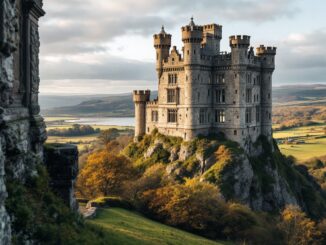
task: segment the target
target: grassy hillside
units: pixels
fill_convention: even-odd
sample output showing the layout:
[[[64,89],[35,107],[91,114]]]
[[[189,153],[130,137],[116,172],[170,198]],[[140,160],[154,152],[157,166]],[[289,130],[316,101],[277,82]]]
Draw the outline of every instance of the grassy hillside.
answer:
[[[101,209],[95,219],[87,221],[90,223],[102,227],[105,234],[108,238],[108,243],[112,245],[121,245],[119,244],[128,245],[162,245],[166,244],[181,245],[187,244],[188,245],[199,245],[197,244],[208,245],[230,244],[232,243],[216,242],[173,228],[148,219],[138,214],[125,210],[117,208],[111,208],[109,209]]]

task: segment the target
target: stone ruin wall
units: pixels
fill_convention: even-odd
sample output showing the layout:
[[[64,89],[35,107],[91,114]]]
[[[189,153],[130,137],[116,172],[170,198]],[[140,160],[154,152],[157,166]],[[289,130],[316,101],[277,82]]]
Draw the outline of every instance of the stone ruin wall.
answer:
[[[77,206],[74,201],[72,187],[78,171],[78,152],[75,146],[54,146],[45,155],[43,145],[46,139],[46,128],[43,118],[39,115],[40,109],[38,98],[40,80],[39,75],[39,52],[40,44],[38,26],[38,21],[45,13],[42,8],[43,4],[42,0],[1,0],[0,5],[0,232],[1,244],[11,244],[11,237],[10,218],[5,207],[5,201],[8,195],[6,189],[5,181],[16,180],[24,184],[27,177],[36,174],[36,164],[45,164],[44,154],[47,160],[46,166],[57,165],[48,169],[52,180],[52,185],[71,207]],[[57,157],[62,161],[53,161],[52,155]]]

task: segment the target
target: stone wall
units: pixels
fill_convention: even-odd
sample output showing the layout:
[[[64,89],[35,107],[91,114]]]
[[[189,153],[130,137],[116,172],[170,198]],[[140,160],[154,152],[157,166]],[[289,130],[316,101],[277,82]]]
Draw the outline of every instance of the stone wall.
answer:
[[[16,181],[22,184],[25,184],[26,179],[37,174],[36,166],[40,164],[44,164],[44,154],[43,145],[46,139],[46,133],[44,119],[39,115],[40,109],[38,102],[39,85],[40,81],[39,74],[39,49],[40,45],[38,27],[38,21],[45,13],[42,9],[42,0],[1,0],[0,5],[0,239],[0,244],[10,244],[12,235],[11,232],[11,221],[15,217],[10,217],[6,211],[5,201],[8,196],[6,189],[6,182]],[[73,180],[77,172],[76,170],[73,174],[66,174],[66,178],[71,178],[69,187],[65,186],[71,194]],[[76,168],[77,149],[73,149],[73,154],[69,154],[74,160],[74,168]],[[61,165],[73,163],[65,159],[61,156]],[[68,170],[64,167],[56,177],[64,176],[63,172]],[[74,199],[69,195],[68,202]],[[23,244],[26,241],[18,241]]]

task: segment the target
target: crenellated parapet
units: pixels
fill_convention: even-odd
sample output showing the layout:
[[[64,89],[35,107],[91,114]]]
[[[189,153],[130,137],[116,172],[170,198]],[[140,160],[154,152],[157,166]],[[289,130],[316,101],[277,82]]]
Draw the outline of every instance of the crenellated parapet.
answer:
[[[133,91],[133,101],[136,103],[144,103],[149,101],[150,99],[150,90],[137,90]]]
[[[257,56],[270,55],[276,55],[276,49],[278,48],[274,47],[270,47],[270,46],[265,47],[264,45],[260,45],[260,46],[256,48],[256,52]]]
[[[195,26],[197,25],[192,26],[188,25],[181,28],[182,32],[182,41],[185,43],[201,43],[203,39],[203,27],[201,26]]]
[[[232,35],[234,36],[230,36],[229,39],[230,47],[233,48],[248,48],[250,44],[250,36],[246,35]]]

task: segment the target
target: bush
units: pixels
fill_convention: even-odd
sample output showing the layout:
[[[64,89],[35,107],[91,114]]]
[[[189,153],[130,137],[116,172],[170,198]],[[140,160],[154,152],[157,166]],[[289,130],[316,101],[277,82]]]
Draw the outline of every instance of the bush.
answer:
[[[116,196],[110,196],[108,197],[100,197],[90,201],[89,202],[87,205],[89,205],[92,207],[108,208],[117,207],[127,209],[132,209],[132,205],[127,201],[120,197]]]

